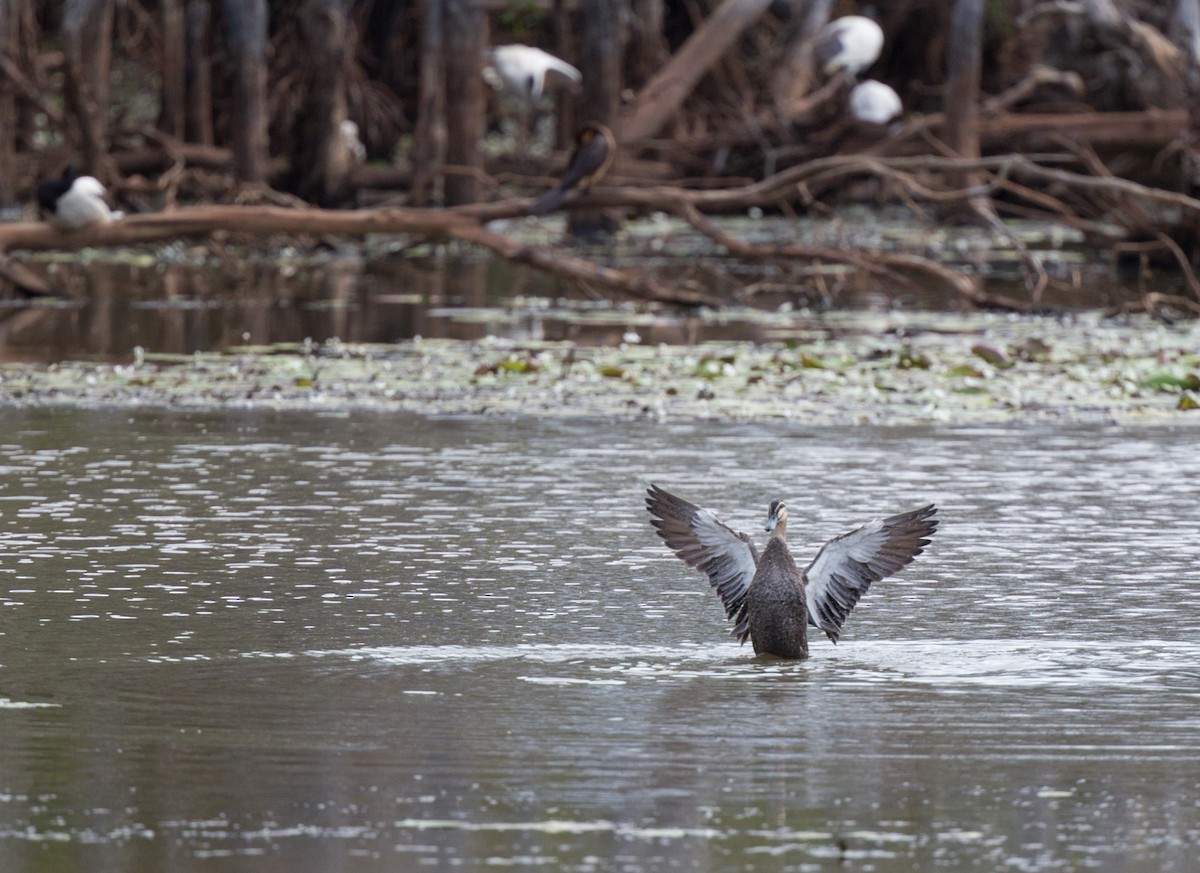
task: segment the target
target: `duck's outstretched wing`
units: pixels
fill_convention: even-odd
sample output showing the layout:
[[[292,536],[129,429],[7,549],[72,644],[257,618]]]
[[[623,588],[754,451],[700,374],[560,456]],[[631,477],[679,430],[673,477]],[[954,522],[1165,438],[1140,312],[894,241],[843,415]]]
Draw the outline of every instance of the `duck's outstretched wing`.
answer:
[[[917,510],[872,521],[860,528],[829,541],[806,570],[806,600],[810,624],[817,626],[836,644],[843,622],[871,584],[897,572],[922,552],[937,527],[936,507],[931,504]]]
[[[685,563],[705,573],[721,599],[728,618],[734,618],[741,607],[757,566],[758,556],[748,536],[730,529],[713,513],[675,496],[652,484],[647,492],[646,505],[652,517],[651,524],[666,543]]]

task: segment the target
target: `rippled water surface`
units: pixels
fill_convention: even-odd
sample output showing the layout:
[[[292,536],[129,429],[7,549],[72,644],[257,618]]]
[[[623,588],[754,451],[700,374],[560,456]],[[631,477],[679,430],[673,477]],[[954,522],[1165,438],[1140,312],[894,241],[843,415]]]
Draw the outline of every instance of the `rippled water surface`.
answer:
[[[0,446],[0,871],[349,871],[506,868],[575,871],[744,870],[1193,870],[1200,831],[1200,586],[1195,561],[1200,525],[1194,435],[1163,430],[806,430],[795,426],[677,425],[398,418],[9,412]],[[768,499],[788,499],[793,547],[800,553],[876,513],[938,501],[944,523],[928,553],[901,575],[878,584],[853,614],[839,646],[815,639],[810,662],[759,661],[730,639],[715,596],[652,536],[640,498],[650,480],[715,509],[757,538]]]

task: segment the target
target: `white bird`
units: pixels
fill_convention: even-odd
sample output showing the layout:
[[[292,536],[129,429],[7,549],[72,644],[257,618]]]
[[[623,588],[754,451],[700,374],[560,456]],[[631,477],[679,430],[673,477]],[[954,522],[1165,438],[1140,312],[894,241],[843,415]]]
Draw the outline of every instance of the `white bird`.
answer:
[[[841,17],[830,22],[819,32],[814,48],[815,57],[823,74],[829,76],[843,70],[855,76],[870,67],[880,56],[884,43],[884,34],[878,23],[864,16],[852,15]]]
[[[902,113],[902,103],[896,91],[886,84],[872,79],[858,83],[851,91],[848,98],[849,112],[855,120],[882,125],[887,124]]]
[[[361,140],[359,126],[352,120],[347,119],[340,122],[339,133],[343,145],[346,151],[351,157],[352,161],[360,164],[366,161],[367,153],[364,145]]]
[[[492,47],[489,51],[489,62],[483,72],[485,80],[493,87],[528,102],[529,106],[537,106],[546,88],[548,78],[552,83],[555,79],[574,88],[582,82],[582,75],[578,69],[565,61],[538,48],[519,44]]]
[[[80,176],[74,167],[68,167],[60,178],[43,182],[38,185],[36,191],[39,206],[53,216],[55,223],[66,229],[74,230],[95,224],[107,224],[123,218],[123,213],[111,209],[106,200],[106,190],[99,180],[91,176]]]

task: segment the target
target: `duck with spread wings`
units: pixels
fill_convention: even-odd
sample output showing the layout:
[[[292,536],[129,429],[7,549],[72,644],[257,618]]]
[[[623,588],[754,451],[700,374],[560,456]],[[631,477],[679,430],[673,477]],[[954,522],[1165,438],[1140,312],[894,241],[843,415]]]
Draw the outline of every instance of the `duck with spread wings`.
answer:
[[[756,654],[799,660],[808,657],[807,625],[818,627],[835,644],[839,639],[844,621],[871,584],[899,571],[924,550],[937,527],[936,507],[931,504],[912,511],[877,519],[827,542],[803,572],[796,564],[786,542],[787,507],[780,499],[770,502],[765,528],[770,535],[761,557],[746,534],[729,528],[714,514],[653,485],[648,489],[646,504],[658,534],[682,561],[706,574],[721,599],[728,618],[736,622],[732,634],[743,643],[750,638]]]

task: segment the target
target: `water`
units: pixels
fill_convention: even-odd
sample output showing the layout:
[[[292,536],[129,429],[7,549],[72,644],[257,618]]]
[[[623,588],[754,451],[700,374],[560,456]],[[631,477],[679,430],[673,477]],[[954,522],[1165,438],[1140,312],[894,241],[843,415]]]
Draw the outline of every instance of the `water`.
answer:
[[[354,417],[187,415],[7,411],[0,480],[0,871],[369,871],[507,868],[576,871],[741,870],[1191,870],[1200,833],[1200,603],[1194,561],[1200,504],[1184,463],[1195,453],[1191,434],[1123,429],[805,429],[801,427]],[[877,584],[854,612],[837,647],[816,639],[808,662],[759,661],[731,640],[716,597],[651,534],[640,499],[650,480],[722,512],[727,521],[756,535],[769,498],[788,499],[792,547],[800,554],[872,514],[938,501],[944,523],[927,553],[901,575]]]
[[[714,313],[655,311],[550,277],[539,271],[493,260],[367,259],[350,252],[315,259],[211,258],[211,263],[182,251],[174,261],[163,253],[131,263],[112,263],[86,258],[39,266],[64,298],[48,300],[0,299],[0,361],[51,363],[65,359],[129,362],[136,347],[152,353],[187,355],[239,346],[337,339],[350,343],[389,343],[415,336],[466,339],[497,336],[521,340],[570,340],[583,345],[614,345],[631,331],[648,343],[693,343],[708,340],[767,340],[774,331],[813,321],[804,308],[954,310],[960,303],[941,286],[898,285],[888,276],[860,282],[835,273],[823,279],[824,296],[804,292],[812,280],[774,276],[757,294],[730,300],[730,307]],[[1044,304],[1069,310],[1101,307],[1139,298],[1133,282],[1109,275],[1105,264],[1046,292]],[[616,256],[619,267],[662,268],[673,282],[696,268],[696,256],[679,253],[652,263],[628,241]],[[1023,299],[1024,290],[993,281],[991,289]],[[583,255],[602,258],[615,255],[608,250]]]

